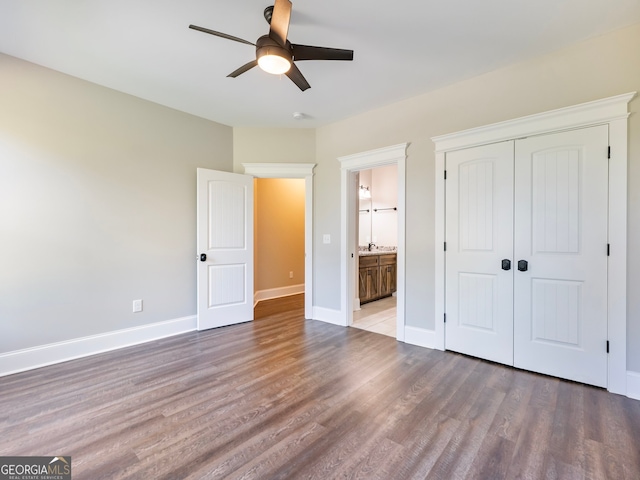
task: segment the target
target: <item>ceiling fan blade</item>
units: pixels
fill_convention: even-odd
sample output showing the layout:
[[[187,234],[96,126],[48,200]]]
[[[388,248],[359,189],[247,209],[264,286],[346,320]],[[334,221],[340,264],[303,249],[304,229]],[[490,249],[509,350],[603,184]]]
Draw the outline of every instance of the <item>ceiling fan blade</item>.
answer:
[[[305,91],[307,89],[311,87],[300,71],[293,63],[290,69],[286,74],[300,89],[301,91]]]
[[[254,60],[240,67],[228,75],[226,76],[229,77],[235,78],[238,76],[244,73],[257,65],[257,60]]]
[[[271,19],[269,37],[278,42],[281,46],[285,47],[287,38],[290,19],[291,14],[292,4],[290,0],[275,0],[272,18]]]
[[[223,38],[250,45],[255,46],[255,44],[246,40],[233,36],[201,27],[194,25],[189,25],[189,28]]]
[[[353,61],[353,50],[341,49],[291,44],[294,61],[309,60],[336,60]]]

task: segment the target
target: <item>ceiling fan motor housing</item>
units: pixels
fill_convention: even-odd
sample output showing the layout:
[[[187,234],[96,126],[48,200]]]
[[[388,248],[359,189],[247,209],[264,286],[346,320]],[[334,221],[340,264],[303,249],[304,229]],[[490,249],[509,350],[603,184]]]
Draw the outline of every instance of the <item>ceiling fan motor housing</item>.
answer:
[[[256,43],[256,59],[259,60],[262,56],[269,55],[276,55],[284,58],[292,62],[292,55],[290,49],[284,47],[274,40],[268,35],[264,35],[259,38]],[[287,40],[287,46],[289,46],[289,42]]]

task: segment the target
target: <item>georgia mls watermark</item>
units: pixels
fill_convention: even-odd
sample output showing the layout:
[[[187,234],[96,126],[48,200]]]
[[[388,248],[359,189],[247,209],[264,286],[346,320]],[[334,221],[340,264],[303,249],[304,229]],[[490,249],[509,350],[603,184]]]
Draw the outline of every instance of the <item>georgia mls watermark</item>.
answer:
[[[16,456],[18,457],[0,457],[0,480],[71,480],[71,456],[39,457]]]

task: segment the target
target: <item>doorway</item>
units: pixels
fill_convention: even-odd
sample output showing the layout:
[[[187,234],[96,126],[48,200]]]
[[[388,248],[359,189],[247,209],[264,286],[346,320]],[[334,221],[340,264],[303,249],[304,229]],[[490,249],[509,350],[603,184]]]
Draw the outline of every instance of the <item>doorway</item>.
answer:
[[[304,294],[305,262],[305,179],[291,178],[254,178],[254,309],[258,303],[262,306],[267,302],[276,304],[285,297]]]
[[[390,336],[396,338],[397,312],[396,290],[397,282],[398,213],[397,209],[398,197],[397,163],[359,171],[357,175],[358,186],[356,200],[358,205],[356,245],[357,254],[356,296],[352,327]]]
[[[313,293],[313,274],[312,270],[313,248],[313,170],[316,164],[260,163],[243,163],[244,173],[258,179],[304,179],[304,303],[305,319],[312,319]]]
[[[254,270],[253,248],[254,178],[304,178],[304,304],[305,318],[312,319],[313,291],[312,279],[313,171],[315,164],[244,164],[246,174],[231,173],[199,168],[197,172],[197,238],[198,259],[197,280],[197,329],[201,330],[234,324],[253,320]]]
[[[406,150],[409,144],[405,143],[397,145],[339,158],[341,165],[341,311],[344,327],[353,325],[354,307],[358,301],[356,293],[358,266],[358,258],[357,215],[359,215],[357,201],[359,187],[358,180],[358,175],[361,171],[387,165],[397,165],[397,216],[396,299],[396,340],[405,341],[405,216],[406,209],[405,188]]]

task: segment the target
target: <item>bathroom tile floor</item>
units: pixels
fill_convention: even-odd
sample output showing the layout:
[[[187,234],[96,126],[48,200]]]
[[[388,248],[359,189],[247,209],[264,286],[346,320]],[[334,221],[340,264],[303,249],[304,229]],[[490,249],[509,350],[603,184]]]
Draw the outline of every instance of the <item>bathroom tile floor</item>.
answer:
[[[353,322],[352,327],[361,329],[393,337],[396,338],[396,320],[397,316],[396,303],[396,297],[392,296],[362,305],[360,310],[353,312]]]

